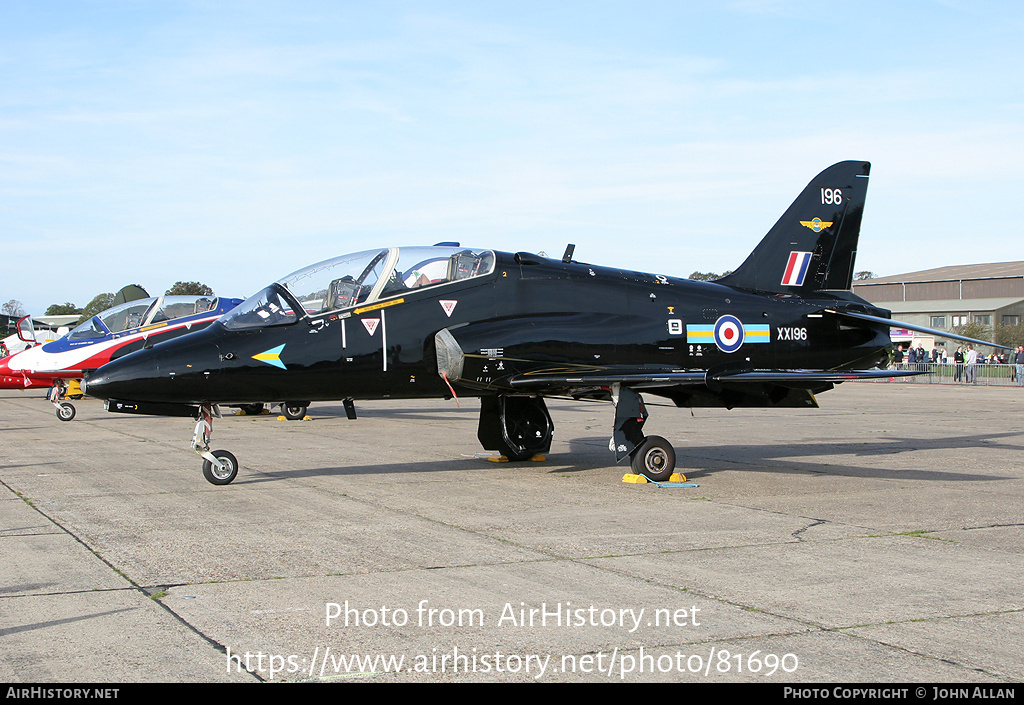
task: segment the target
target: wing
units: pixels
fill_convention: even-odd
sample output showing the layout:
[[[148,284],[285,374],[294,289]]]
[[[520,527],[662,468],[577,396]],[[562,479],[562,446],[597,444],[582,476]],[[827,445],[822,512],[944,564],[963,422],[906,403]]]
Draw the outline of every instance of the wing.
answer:
[[[856,380],[870,380],[919,375],[925,372],[905,370],[759,370],[687,371],[656,373],[646,372],[598,372],[579,374],[553,374],[541,372],[516,375],[507,380],[512,388],[537,392],[609,386],[616,384],[638,389],[677,386],[683,387],[704,385],[711,387],[723,384],[750,383],[770,383],[805,388],[827,383],[837,383]]]
[[[614,400],[625,389],[667,398],[680,408],[817,408],[816,394],[832,389],[838,383],[857,380],[876,380],[917,375],[924,372],[908,370],[761,370],[746,369],[715,370],[687,371],[657,372],[635,370],[597,371],[584,373],[536,372],[510,376],[505,382],[512,390],[539,395]]]
[[[544,396],[569,396],[577,398],[613,399],[619,389],[625,388],[669,398],[678,406],[695,407],[781,407],[802,408],[818,406],[813,395],[831,389],[835,383],[909,376],[924,373],[914,370],[884,370],[760,369],[732,364],[703,369],[618,365],[608,366],[548,362],[504,356],[501,349],[491,349],[485,354],[465,353],[450,331],[444,329],[435,336],[438,372],[448,383],[490,392],[530,394]]]

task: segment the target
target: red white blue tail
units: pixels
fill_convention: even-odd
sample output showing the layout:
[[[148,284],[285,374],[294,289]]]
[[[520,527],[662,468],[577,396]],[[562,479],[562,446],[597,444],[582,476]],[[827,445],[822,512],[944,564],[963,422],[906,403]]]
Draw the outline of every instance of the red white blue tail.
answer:
[[[736,271],[718,281],[722,284],[766,293],[794,293],[807,294],[818,290],[850,289],[870,168],[868,162],[846,161],[831,166],[812,179],[786,212]]]

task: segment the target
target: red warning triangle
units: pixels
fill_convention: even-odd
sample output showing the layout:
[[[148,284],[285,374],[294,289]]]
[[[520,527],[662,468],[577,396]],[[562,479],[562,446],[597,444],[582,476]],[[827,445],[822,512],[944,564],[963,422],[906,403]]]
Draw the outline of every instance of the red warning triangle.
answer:
[[[368,318],[364,319],[361,319],[361,321],[371,337],[375,334],[377,328],[380,322],[380,318]]]
[[[458,302],[457,300],[439,300],[439,302],[447,316],[450,318]]]

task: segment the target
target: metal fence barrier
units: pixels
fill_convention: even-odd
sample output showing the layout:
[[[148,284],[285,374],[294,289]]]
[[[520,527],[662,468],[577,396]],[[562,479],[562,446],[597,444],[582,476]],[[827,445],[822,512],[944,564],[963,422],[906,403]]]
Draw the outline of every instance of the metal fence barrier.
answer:
[[[1012,364],[1002,364],[980,363],[974,365],[974,381],[968,379],[969,367],[966,363],[960,365],[951,362],[946,364],[932,363],[904,363],[892,365],[894,370],[918,370],[931,373],[913,376],[889,378],[888,382],[927,384],[965,384],[1013,386],[1017,384],[1016,366]]]

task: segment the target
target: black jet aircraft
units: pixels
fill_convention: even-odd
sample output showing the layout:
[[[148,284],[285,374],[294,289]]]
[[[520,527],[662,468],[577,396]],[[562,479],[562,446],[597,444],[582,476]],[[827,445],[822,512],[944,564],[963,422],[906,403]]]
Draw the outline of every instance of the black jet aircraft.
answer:
[[[238,460],[226,450],[210,451],[210,436],[219,405],[246,405],[269,399],[342,400],[353,418],[353,399],[480,397],[478,437],[484,448],[520,461],[548,451],[554,430],[544,397],[606,400],[615,405],[610,447],[618,461],[630,456],[633,470],[655,480],[667,480],[675,467],[675,452],[668,440],[641,431],[648,414],[642,395],[666,398],[679,407],[817,407],[815,396],[841,382],[916,373],[886,369],[893,349],[888,330],[894,326],[959,338],[950,334],[891,320],[889,313],[850,293],[869,172],[868,162],[848,161],[831,166],[816,176],[736,271],[711,283],[574,262],[571,244],[560,261],[525,252],[511,253],[447,244],[431,247],[380,248],[327,260],[288,275],[242,303],[205,330],[137,352],[104,366],[86,380],[86,393],[106,399],[109,411],[197,417],[192,446],[204,459],[204,475],[213,484],[227,484],[237,476]]]

